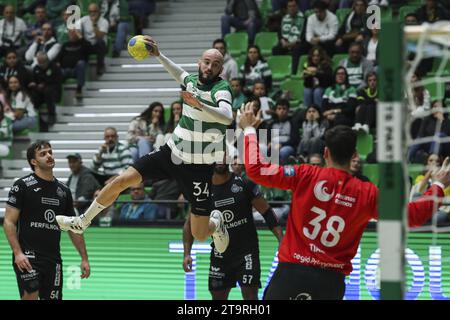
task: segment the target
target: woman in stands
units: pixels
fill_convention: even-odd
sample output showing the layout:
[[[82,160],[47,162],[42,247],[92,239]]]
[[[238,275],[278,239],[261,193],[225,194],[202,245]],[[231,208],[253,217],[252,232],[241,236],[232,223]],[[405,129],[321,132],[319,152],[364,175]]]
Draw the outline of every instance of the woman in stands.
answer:
[[[127,138],[131,153],[134,161],[152,151],[158,135],[163,133],[165,123],[164,118],[164,108],[161,102],[152,102],[149,107],[138,116],[133,119],[130,123]]]
[[[25,129],[33,129],[37,128],[38,122],[38,118],[33,104],[30,97],[26,91],[22,86],[18,76],[12,76],[8,78],[8,82],[7,99],[11,108],[11,110],[14,116],[13,126],[12,128],[14,133],[21,131]]]
[[[171,103],[170,112],[170,116],[165,128],[164,135],[164,139],[161,144],[158,140],[157,145],[162,145],[168,141],[172,135],[173,132],[178,124],[179,121],[182,115],[183,107],[182,102],[178,100]]]
[[[265,83],[267,92],[270,92],[272,85],[272,73],[270,69],[268,64],[262,56],[259,47],[255,45],[249,45],[247,52],[247,57],[245,61],[244,65],[242,65],[239,71],[238,77],[244,85],[244,93],[247,95],[251,95],[255,81],[261,80]]]

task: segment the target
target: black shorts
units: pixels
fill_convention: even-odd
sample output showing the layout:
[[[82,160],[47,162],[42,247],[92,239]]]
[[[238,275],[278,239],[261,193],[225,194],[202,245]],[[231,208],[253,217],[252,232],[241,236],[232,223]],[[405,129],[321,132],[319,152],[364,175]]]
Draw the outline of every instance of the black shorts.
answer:
[[[279,263],[264,294],[264,300],[342,300],[345,293],[345,275],[339,272],[332,271],[316,267],[304,266],[299,264],[287,263]]]
[[[137,160],[132,166],[140,173],[144,180],[157,179],[175,179],[178,183],[181,190],[186,200],[190,201],[191,207],[191,212],[201,216],[209,216],[212,210],[210,195],[210,189],[213,172],[213,165],[205,164],[175,164],[172,160],[172,151],[167,145],[163,145],[159,150],[146,155]]]
[[[43,300],[62,300],[62,295],[63,281],[62,264],[61,260],[55,260],[39,257],[31,250],[23,250],[28,259],[33,269],[31,273],[25,270],[22,273],[14,263],[14,257],[13,260],[13,265],[19,289],[20,297],[24,295],[25,291],[28,293],[39,291],[39,298]]]
[[[230,288],[236,287],[236,282],[238,282],[240,286],[256,287],[261,288],[260,275],[261,275],[259,253],[257,252],[252,252],[244,254],[226,257],[226,258],[213,249],[210,256],[210,267],[208,285],[210,291],[221,291]]]

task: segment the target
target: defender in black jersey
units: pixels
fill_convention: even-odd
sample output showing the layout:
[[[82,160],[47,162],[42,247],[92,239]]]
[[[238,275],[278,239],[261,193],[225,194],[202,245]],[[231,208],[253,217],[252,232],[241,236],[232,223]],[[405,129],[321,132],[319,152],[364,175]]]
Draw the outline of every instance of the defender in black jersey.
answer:
[[[281,242],[283,234],[273,210],[262,196],[258,186],[252,182],[229,172],[227,164],[216,164],[212,181],[211,195],[214,209],[221,211],[229,234],[229,244],[227,250],[222,254],[215,250],[213,242],[210,259],[209,290],[214,300],[226,300],[231,290],[238,282],[241,288],[243,299],[248,300],[257,300],[258,290],[261,286],[260,279],[260,267],[258,237],[253,217],[252,207],[262,214],[278,241]],[[193,242],[193,238],[190,231],[190,222],[188,216],[183,229],[184,256],[183,267],[186,272],[192,271],[191,267],[192,261],[190,254]]]
[[[53,176],[53,168],[55,164],[50,144],[46,141],[37,141],[30,146],[27,151],[27,158],[31,168],[34,172],[17,180],[11,188],[8,199],[4,221],[4,230],[13,252],[13,267],[15,271],[21,298],[26,300],[37,299],[62,299],[63,277],[60,250],[60,229],[55,219],[56,215],[75,215],[70,189]],[[83,236],[69,231],[69,236],[82,258],[81,268],[82,272],[81,278],[89,278],[90,268]]]

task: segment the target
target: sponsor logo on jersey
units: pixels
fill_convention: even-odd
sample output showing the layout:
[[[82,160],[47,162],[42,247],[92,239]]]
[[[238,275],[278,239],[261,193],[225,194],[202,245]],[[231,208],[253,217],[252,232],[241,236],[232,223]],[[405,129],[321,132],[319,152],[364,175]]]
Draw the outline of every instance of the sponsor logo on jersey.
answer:
[[[295,176],[295,168],[293,166],[289,165],[285,166],[284,165],[283,170],[284,176]]]
[[[57,195],[62,198],[65,198],[66,196],[66,192],[64,191],[59,187],[58,186],[56,193],[57,191]]]
[[[226,206],[231,205],[235,203],[235,199],[233,198],[226,198],[228,199],[219,200],[214,202],[216,208]]]
[[[351,208],[356,202],[356,198],[348,196],[343,195],[338,193],[336,196],[335,202],[336,204]]]
[[[217,267],[211,266],[211,271],[216,272],[220,271],[220,267]]]
[[[32,190],[34,190],[34,192],[37,192],[43,188],[36,188]]]
[[[53,210],[49,209],[45,211],[44,216],[45,220],[50,223],[53,223],[55,220],[55,212]]]
[[[226,223],[229,223],[233,221],[234,219],[234,213],[230,210],[226,210],[222,212],[223,216],[224,219]]]
[[[56,264],[55,277],[54,286],[58,286],[60,285],[61,277],[61,264]]]
[[[42,197],[41,199],[41,203],[44,204],[55,206],[59,206],[60,204],[60,203],[59,199],[48,198]]]
[[[243,190],[243,188],[242,187],[235,184],[233,184],[231,188],[231,192],[235,193],[242,192]]]
[[[22,179],[25,183],[26,186],[29,187],[38,183],[38,181],[33,177],[35,176],[30,176]]]
[[[295,297],[294,298],[290,298],[290,300],[312,300],[312,296],[308,293],[301,293],[299,294]]]
[[[333,198],[335,191],[333,190],[331,194],[329,193],[328,192],[328,188],[324,186],[327,182],[326,180],[321,180],[315,185],[314,190],[314,194],[316,198],[317,199],[322,202],[327,202],[331,200]]]
[[[252,254],[247,254],[249,255],[245,255],[244,257],[246,265],[245,269],[248,270],[252,270],[253,268]]]
[[[20,189],[21,188],[17,185],[16,185],[12,187],[10,191],[11,193],[15,193],[19,191]]]
[[[35,257],[35,252],[31,250],[26,250],[25,249],[24,254],[27,258],[30,258],[34,259]]]
[[[11,204],[16,204],[17,200],[15,196],[10,196],[8,200],[8,202],[13,203]]]
[[[31,222],[30,225],[31,228],[44,229],[58,231],[60,230],[58,226],[55,224],[44,223],[38,222]]]

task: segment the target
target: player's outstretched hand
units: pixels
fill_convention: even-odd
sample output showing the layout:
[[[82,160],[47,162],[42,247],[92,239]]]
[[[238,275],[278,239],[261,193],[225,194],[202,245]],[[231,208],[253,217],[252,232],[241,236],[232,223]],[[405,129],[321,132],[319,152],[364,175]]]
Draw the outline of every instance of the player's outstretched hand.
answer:
[[[450,170],[449,157],[446,157],[440,169],[436,174],[434,178],[435,178],[435,181],[437,181],[441,183],[446,187],[448,187],[450,184]]]
[[[255,117],[253,110],[253,102],[249,102],[247,103],[241,107],[240,111],[240,115],[239,126],[244,129],[247,127],[253,127],[257,128],[261,122],[261,115],[260,111]]]
[[[145,34],[143,40],[146,45],[146,47],[151,47],[151,51],[150,49],[149,52],[150,56],[153,56],[158,57],[160,54],[157,42],[151,37]]]
[[[183,262],[183,268],[185,272],[192,272],[192,258],[189,254],[188,256],[185,256]]]
[[[90,275],[90,266],[88,261],[86,260],[82,260],[80,268],[81,268],[81,278],[84,279],[89,277]]]

